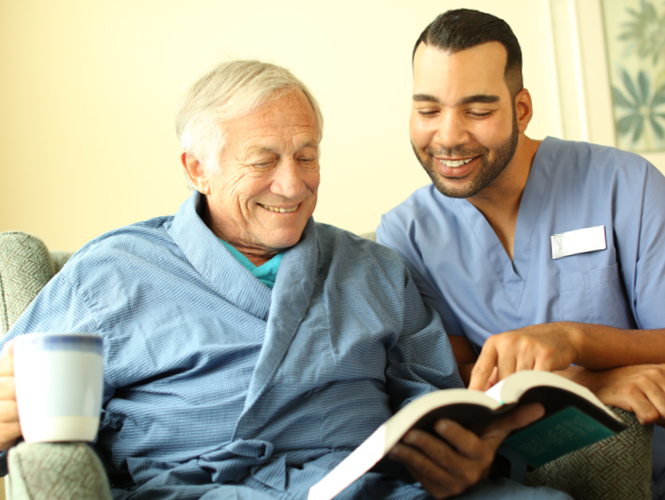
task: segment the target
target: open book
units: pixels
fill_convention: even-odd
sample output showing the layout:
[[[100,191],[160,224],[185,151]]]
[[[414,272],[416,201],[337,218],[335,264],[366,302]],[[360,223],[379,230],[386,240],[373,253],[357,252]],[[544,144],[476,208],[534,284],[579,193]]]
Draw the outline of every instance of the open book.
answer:
[[[519,403],[539,402],[546,408],[544,417],[527,427],[513,432],[503,443],[520,453],[531,468],[539,467],[565,454],[613,435],[627,427],[587,388],[553,373],[541,371],[522,371],[513,374],[498,383],[486,392],[457,389],[440,390],[424,395],[405,406],[382,425],[353,452],[319,482],[310,488],[308,500],[330,500],[366,472],[376,465],[411,428],[427,429],[434,434],[433,425],[440,418],[450,419],[479,434],[491,423]]]

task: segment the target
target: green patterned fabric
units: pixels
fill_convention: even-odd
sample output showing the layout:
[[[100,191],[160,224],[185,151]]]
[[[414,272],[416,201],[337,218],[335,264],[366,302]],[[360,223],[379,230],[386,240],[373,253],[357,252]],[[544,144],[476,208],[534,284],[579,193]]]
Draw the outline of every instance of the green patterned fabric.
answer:
[[[651,469],[651,455],[653,426],[644,426],[640,424],[634,414],[615,407],[608,407],[629,427],[625,431],[604,440],[566,455],[528,474],[523,483],[529,485],[545,485],[566,492],[577,500],[644,500],[651,499],[652,474]]]
[[[2,334],[6,333],[41,289],[64,264],[73,252],[49,252],[46,246],[39,238],[26,233],[15,231],[0,233],[0,326]]]
[[[55,251],[51,251],[50,254],[53,264],[54,274],[60,271],[60,270],[67,261],[73,254],[73,252]]]
[[[9,451],[8,464],[11,472],[8,492],[11,500],[111,500],[110,487],[102,465],[95,452],[85,443],[21,443]]]
[[[29,234],[17,232],[0,233],[0,296],[2,296],[2,306],[0,310],[2,333],[5,333],[54,274],[53,264],[47,248],[41,240]]]

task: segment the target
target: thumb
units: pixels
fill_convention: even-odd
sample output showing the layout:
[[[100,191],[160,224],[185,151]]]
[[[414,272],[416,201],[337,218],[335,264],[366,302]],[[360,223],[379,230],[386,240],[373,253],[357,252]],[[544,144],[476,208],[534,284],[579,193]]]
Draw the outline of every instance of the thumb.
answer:
[[[2,354],[0,357],[0,376],[13,376],[14,372],[13,345],[13,341],[9,340],[3,347]]]
[[[2,349],[2,356],[13,356],[13,339],[8,341],[4,344],[4,345]]]

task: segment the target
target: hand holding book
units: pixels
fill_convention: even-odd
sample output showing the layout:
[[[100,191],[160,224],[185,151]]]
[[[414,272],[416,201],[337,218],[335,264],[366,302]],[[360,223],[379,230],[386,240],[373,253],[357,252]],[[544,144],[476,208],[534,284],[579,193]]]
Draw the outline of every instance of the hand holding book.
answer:
[[[409,430],[402,440],[389,452],[388,456],[404,464],[415,479],[421,483],[426,491],[436,498],[445,498],[458,495],[487,477],[497,449],[511,432],[524,427],[540,419],[545,413],[543,405],[529,404],[515,408],[493,423],[478,436],[454,421],[445,419],[438,420],[433,427],[438,437],[423,430],[415,429]]]

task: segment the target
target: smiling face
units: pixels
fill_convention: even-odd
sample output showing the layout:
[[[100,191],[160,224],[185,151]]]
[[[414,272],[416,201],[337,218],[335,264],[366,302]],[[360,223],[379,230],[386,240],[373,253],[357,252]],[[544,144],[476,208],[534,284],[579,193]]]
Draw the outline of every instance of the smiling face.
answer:
[[[518,145],[519,131],[514,102],[504,78],[507,54],[505,48],[499,42],[490,42],[454,53],[447,52],[421,43],[415,54],[413,67],[414,77],[413,103],[410,121],[410,134],[414,152],[439,191],[446,196],[470,199],[491,185],[510,164]]]
[[[276,99],[269,101],[250,114],[225,122],[226,140],[217,169],[206,169],[193,157],[183,153],[183,161],[194,186],[207,197],[208,208],[208,225],[214,233],[243,253],[255,264],[260,265],[279,251],[295,245],[299,240],[306,224],[316,205],[319,182],[319,132],[314,111],[302,92],[294,90]]]

